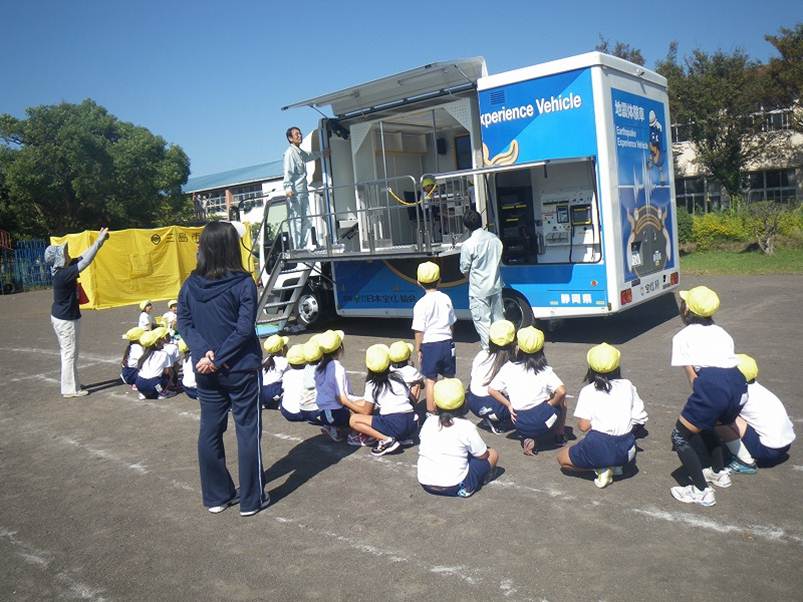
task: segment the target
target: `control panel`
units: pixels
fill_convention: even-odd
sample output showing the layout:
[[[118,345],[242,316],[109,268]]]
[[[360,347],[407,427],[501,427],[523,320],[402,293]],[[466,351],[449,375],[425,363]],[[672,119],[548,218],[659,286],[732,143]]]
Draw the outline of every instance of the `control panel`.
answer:
[[[542,222],[544,242],[546,246],[553,246],[575,244],[593,244],[593,191],[587,190],[576,190],[542,195]],[[592,240],[587,240],[586,232],[592,232]]]

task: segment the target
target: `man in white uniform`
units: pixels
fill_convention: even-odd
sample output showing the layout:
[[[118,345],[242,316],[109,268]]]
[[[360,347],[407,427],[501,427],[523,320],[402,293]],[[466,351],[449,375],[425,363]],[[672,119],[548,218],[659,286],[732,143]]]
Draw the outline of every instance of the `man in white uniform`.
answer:
[[[460,261],[460,271],[469,276],[469,306],[476,331],[480,337],[482,348],[488,349],[489,330],[491,323],[504,318],[504,311],[501,292],[503,287],[500,271],[503,244],[497,236],[483,229],[480,213],[472,209],[468,209],[463,216],[464,225],[472,234],[462,245]]]
[[[285,134],[290,144],[283,157],[283,187],[287,198],[288,222],[294,249],[300,249],[311,248],[309,210],[306,163],[320,158],[321,153],[317,152],[309,153],[299,147],[302,141],[302,135],[299,127],[290,127]]]

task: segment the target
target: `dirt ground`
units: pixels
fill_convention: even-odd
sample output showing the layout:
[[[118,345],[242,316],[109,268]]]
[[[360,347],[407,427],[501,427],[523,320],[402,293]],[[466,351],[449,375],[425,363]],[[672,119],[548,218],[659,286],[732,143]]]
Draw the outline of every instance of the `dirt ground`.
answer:
[[[389,600],[782,600],[801,599],[803,547],[803,461],[796,445],[785,463],[752,476],[737,475],[732,488],[718,491],[716,507],[685,506],[669,496],[680,464],[670,447],[669,434],[689,389],[681,370],[669,368],[670,338],[681,326],[671,295],[610,320],[573,320],[547,338],[546,356],[573,396],[580,390],[587,346],[605,340],[622,349],[624,374],[636,384],[649,412],[648,437],[639,441],[638,473],[597,491],[589,479],[562,475],[551,450],[530,459],[522,455],[517,441],[482,431],[485,440],[500,451],[500,476],[471,499],[442,499],[425,494],[415,481],[416,447],[378,459],[363,450],[332,443],[311,425],[287,423],[277,411],[264,411],[263,449],[272,507],[253,518],[241,518],[236,508],[214,516],[202,508],[196,456],[198,404],[182,395],[167,400],[143,401],[118,381],[121,333],[136,322],[136,308],[86,312],[81,322],[81,380],[93,390],[89,397],[67,400],[60,398],[58,348],[49,320],[50,290],[0,297],[0,484],[0,599]],[[757,357],[761,370],[759,380],[783,399],[798,429],[803,429],[803,400],[800,387],[803,281],[799,276],[706,278],[724,301],[716,320],[733,335],[739,349]],[[336,324],[347,332],[345,364],[355,391],[362,391],[364,349],[372,343],[410,337],[407,320],[349,319]],[[458,375],[465,379],[479,343],[470,323],[460,323],[457,332]],[[236,456],[232,425],[226,438],[233,475]],[[699,278],[686,278],[684,286],[698,284]]]

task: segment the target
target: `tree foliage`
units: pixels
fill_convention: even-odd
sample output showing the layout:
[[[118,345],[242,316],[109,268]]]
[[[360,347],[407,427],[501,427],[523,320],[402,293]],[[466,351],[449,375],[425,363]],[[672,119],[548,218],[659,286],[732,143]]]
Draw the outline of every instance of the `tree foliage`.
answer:
[[[642,66],[646,63],[640,50],[620,41],[616,41],[613,45],[605,38],[600,33],[598,44],[595,46],[595,50],[621,58]]]
[[[800,107],[800,103],[803,96],[803,23],[799,23],[793,28],[780,28],[778,35],[768,35],[764,38],[774,46],[779,55],[768,62],[766,70],[766,76],[765,103],[770,108],[784,108],[797,105],[797,110],[793,113],[791,125],[799,132],[803,131],[803,112]]]
[[[0,145],[0,216],[16,236],[38,236],[55,235],[106,225],[113,228],[144,227],[182,220],[192,210],[180,189],[189,174],[189,159],[180,147],[168,144],[145,128],[118,119],[104,108],[88,99],[79,104],[64,103],[29,108],[25,119],[18,119],[8,114],[0,115],[0,136],[6,145]]]

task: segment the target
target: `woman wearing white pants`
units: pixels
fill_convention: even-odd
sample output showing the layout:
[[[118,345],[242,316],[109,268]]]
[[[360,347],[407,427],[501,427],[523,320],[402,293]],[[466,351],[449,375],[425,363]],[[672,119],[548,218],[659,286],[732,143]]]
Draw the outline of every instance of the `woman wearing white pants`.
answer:
[[[75,259],[70,258],[67,244],[59,245],[51,245],[46,248],[44,256],[46,262],[50,267],[53,278],[53,291],[54,299],[51,311],[51,321],[59,342],[61,359],[61,393],[64,398],[85,396],[89,392],[80,388],[77,371],[80,313],[78,295],[78,276],[92,261],[100,248],[108,237],[108,228],[102,228],[94,244],[81,256]]]

